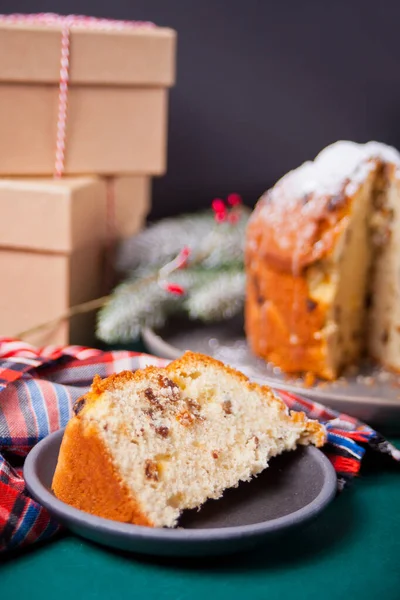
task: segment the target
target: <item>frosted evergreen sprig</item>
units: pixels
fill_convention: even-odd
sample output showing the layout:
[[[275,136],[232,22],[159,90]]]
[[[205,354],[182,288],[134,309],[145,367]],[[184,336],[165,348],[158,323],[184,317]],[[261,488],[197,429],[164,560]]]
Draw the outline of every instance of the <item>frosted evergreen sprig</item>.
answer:
[[[240,197],[233,193],[228,198],[228,206],[220,199],[213,200],[212,210],[196,215],[185,215],[175,218],[165,219],[130,239],[121,246],[117,261],[117,267],[127,273],[127,279],[115,289],[111,297],[98,313],[97,337],[108,343],[127,342],[139,336],[142,327],[161,328],[172,314],[185,314],[190,318],[207,322],[230,318],[243,310],[245,286],[244,263],[243,265],[245,230],[250,210],[241,205]]]
[[[128,342],[135,339],[139,336],[142,327],[157,328],[163,326],[169,314],[173,312],[174,306],[174,300],[170,293],[160,287],[156,281],[147,285],[142,292],[132,292],[129,283],[120,285],[114,292],[112,300],[101,309],[98,317],[97,336],[107,343]]]
[[[158,328],[163,326],[170,315],[184,312],[184,304],[180,298],[181,294],[175,295],[168,289],[161,286],[158,278],[144,284],[141,279],[124,282],[115,288],[112,298],[101,310],[98,316],[97,336],[107,343],[128,342],[138,337],[143,327]],[[176,286],[184,291],[186,296],[197,286],[201,287],[210,275],[206,270],[192,268],[176,271],[169,281],[169,285]]]
[[[185,290],[185,296],[182,301],[160,286],[156,280],[137,287],[138,281],[126,282],[117,287],[114,291],[112,300],[103,307],[99,316],[97,332],[99,338],[108,343],[127,342],[138,337],[142,327],[161,328],[172,314],[187,314],[191,319],[209,322],[230,318],[240,313],[243,307],[245,284],[245,275],[243,271],[233,269],[225,272],[192,268],[174,273],[173,284],[178,286]]]
[[[188,314],[189,318],[206,322],[228,319],[240,313],[243,307],[245,292],[245,272],[238,270],[229,270],[225,272],[217,271],[209,275],[206,281],[201,285],[196,286],[184,301],[184,307]]]
[[[244,206],[238,206],[234,213],[238,217],[235,222],[217,220],[219,214],[212,211],[203,212],[196,215],[185,215],[174,218],[168,218],[152,225],[135,236],[124,241],[117,250],[116,267],[118,271],[127,273],[132,272],[148,273],[160,267],[177,255],[184,245],[190,247],[192,260],[196,260],[200,256],[204,256],[204,262],[207,266],[214,267],[221,266],[226,263],[243,263],[244,236],[250,209]]]

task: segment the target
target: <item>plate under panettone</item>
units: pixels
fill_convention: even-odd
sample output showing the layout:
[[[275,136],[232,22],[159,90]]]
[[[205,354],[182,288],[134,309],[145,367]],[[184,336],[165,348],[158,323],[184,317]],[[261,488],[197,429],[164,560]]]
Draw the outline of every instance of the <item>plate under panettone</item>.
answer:
[[[242,371],[252,380],[279,389],[300,394],[312,400],[319,402],[340,412],[349,414],[386,433],[395,434],[400,433],[400,375],[388,372],[375,365],[366,362],[355,372],[345,374],[334,382],[315,381],[312,385],[306,385],[303,378],[288,377],[272,365],[253,355],[247,344],[243,329],[243,320],[241,316],[224,322],[206,325],[184,319],[172,320],[161,330],[156,332],[148,328],[143,329],[142,336],[149,351],[159,356],[171,359],[179,358],[185,350],[190,350],[210,355]]]
[[[278,535],[299,527],[318,515],[335,496],[337,485],[336,474],[331,463],[321,451],[312,446],[304,447],[271,459],[269,467],[257,477],[232,489],[226,490],[221,499],[207,501],[199,511],[193,510],[184,512],[176,529],[143,527],[104,519],[74,508],[57,499],[50,490],[64,429],[48,436],[35,446],[27,456],[24,467],[24,478],[29,491],[35,499],[48,509],[50,513],[73,532],[92,541],[111,547],[143,554],[159,556],[206,556],[228,554],[248,549],[260,544],[274,543]]]

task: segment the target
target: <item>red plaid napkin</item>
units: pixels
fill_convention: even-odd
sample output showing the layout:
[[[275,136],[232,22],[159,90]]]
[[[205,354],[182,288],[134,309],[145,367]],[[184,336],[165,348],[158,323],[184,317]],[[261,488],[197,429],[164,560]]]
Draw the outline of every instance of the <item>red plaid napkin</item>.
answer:
[[[148,365],[163,366],[168,361],[145,354],[123,351],[107,352],[75,346],[37,348],[17,340],[0,338],[0,552],[20,548],[36,542],[50,539],[61,527],[45,509],[28,495],[22,475],[23,459],[34,445],[46,436],[65,426],[71,416],[73,403],[88,390],[95,374],[105,377],[115,372],[138,369]],[[366,448],[389,455],[396,461],[400,461],[400,452],[368,426],[346,415],[341,415],[322,406],[291,394],[278,392],[290,409],[303,410],[309,417],[314,418],[325,424],[328,432],[328,441],[324,449],[338,473],[338,488],[342,489],[347,482],[358,473]]]

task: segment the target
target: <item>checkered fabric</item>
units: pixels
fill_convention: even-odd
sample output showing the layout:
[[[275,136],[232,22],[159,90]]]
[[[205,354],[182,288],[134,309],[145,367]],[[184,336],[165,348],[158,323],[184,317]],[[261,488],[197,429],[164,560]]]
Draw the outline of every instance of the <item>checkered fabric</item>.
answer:
[[[0,552],[9,551],[51,538],[60,530],[60,526],[43,507],[30,497],[25,487],[22,472],[23,460],[31,448],[46,436],[65,426],[71,416],[73,403],[88,390],[95,373],[103,377],[124,370],[134,370],[149,365],[164,366],[168,361],[150,355],[125,351],[107,352],[75,346],[37,348],[17,340],[0,338]],[[328,440],[324,450],[337,471],[339,491],[358,473],[365,451],[370,450],[385,454],[400,462],[400,452],[369,427],[351,417],[331,411],[320,405],[284,392],[278,392],[290,409],[302,410],[309,416],[325,424],[328,432]]]

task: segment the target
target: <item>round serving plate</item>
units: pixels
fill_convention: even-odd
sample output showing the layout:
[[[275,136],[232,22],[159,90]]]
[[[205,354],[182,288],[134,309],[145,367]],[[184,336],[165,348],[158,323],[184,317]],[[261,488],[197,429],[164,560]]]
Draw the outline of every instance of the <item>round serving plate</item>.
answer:
[[[335,496],[337,485],[336,474],[331,463],[322,452],[314,447],[301,447],[296,450],[271,459],[269,467],[256,478],[226,491],[221,499],[208,501],[199,509],[184,512],[176,529],[143,527],[104,519],[76,509],[57,499],[51,491],[51,485],[58,457],[63,434],[61,430],[41,440],[27,456],[24,467],[24,478],[29,491],[35,499],[48,509],[51,514],[71,530],[82,537],[107,546],[139,553],[160,556],[203,556],[227,554],[250,548],[260,544],[273,544],[278,536],[284,532],[290,535],[290,531],[303,525],[322,511]]]
[[[242,371],[252,380],[279,389],[299,394],[328,406],[340,412],[349,414],[388,433],[396,434],[400,433],[400,376],[383,370],[377,366],[369,363],[362,364],[357,372],[348,373],[334,382],[316,381],[312,386],[306,386],[303,379],[286,376],[277,368],[253,355],[247,344],[243,329],[243,320],[239,318],[215,324],[205,324],[193,322],[185,319],[172,321],[164,328],[157,332],[147,328],[142,331],[143,340],[150,351],[159,356],[171,359],[179,358],[185,350],[189,350],[210,355]]]

